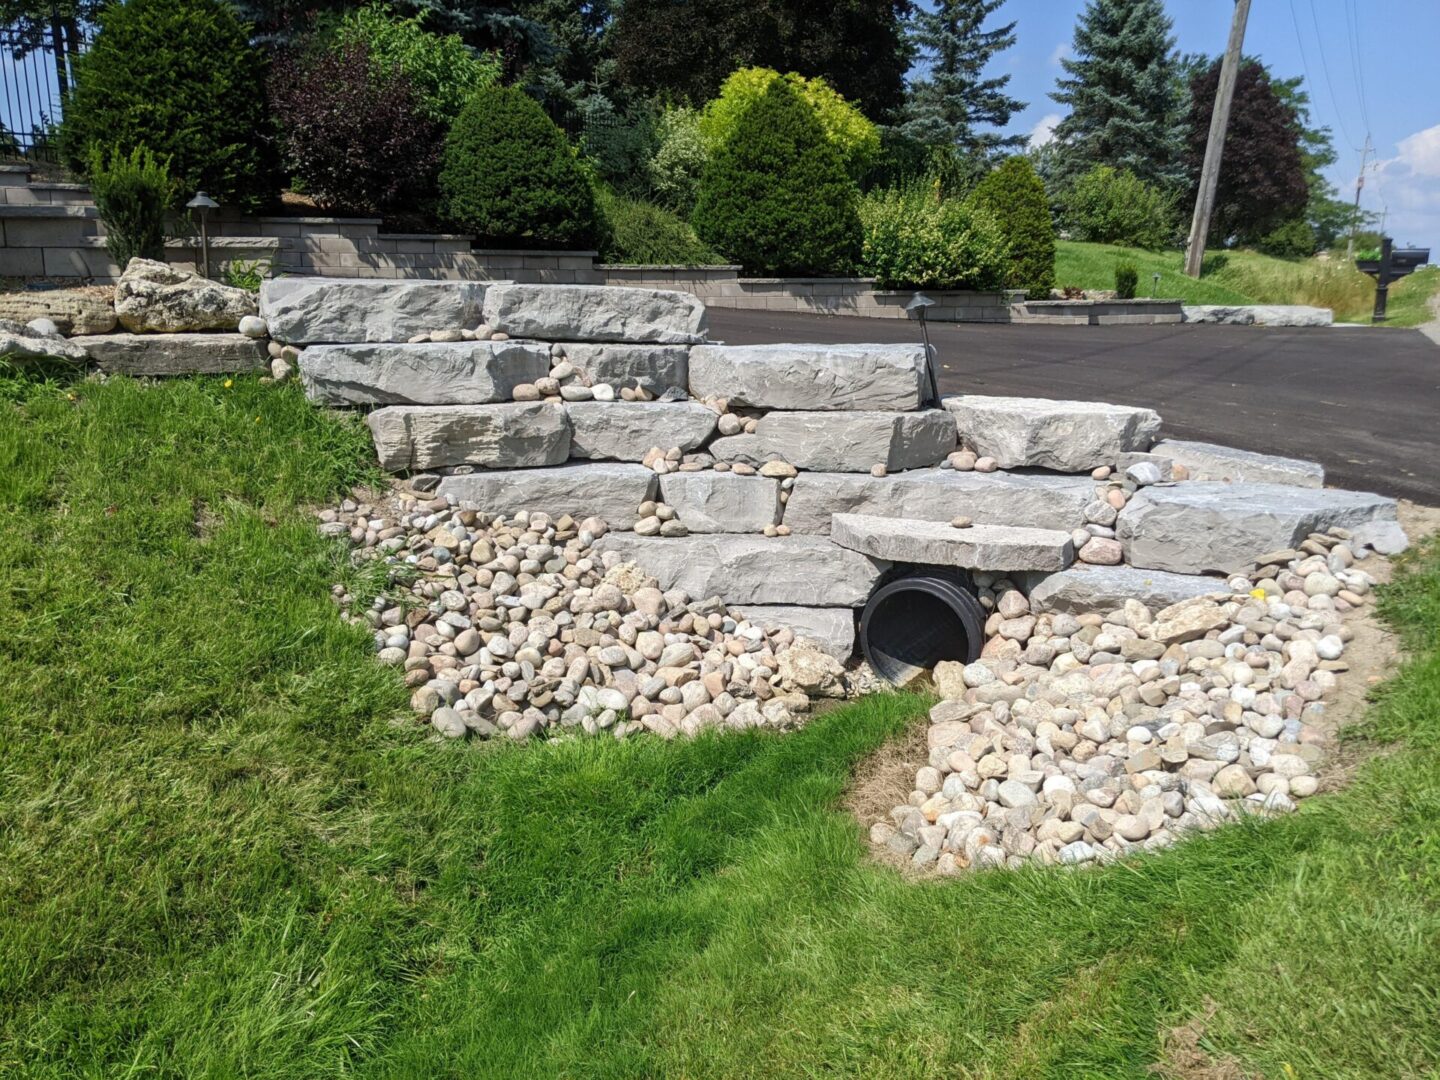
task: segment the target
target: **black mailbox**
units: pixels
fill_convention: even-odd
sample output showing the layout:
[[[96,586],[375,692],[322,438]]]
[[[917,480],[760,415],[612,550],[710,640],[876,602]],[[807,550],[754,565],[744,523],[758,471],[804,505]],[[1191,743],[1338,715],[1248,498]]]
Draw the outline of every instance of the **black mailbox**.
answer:
[[[1386,318],[1386,313],[1389,285],[1429,263],[1429,248],[1393,248],[1391,238],[1382,236],[1381,255],[1379,259],[1356,260],[1357,269],[1376,278],[1377,284],[1372,322],[1383,322]]]

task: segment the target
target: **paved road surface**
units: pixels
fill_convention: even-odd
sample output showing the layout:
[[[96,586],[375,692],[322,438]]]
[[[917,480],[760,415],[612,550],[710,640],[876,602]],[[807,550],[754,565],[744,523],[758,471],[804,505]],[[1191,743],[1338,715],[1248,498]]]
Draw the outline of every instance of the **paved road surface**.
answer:
[[[931,324],[931,338],[941,358],[941,392],[1034,396],[1111,401],[1149,406],[1162,413],[1166,434],[1321,461],[1331,484],[1403,497],[1431,506],[1440,505],[1440,348],[1415,331],[1361,328],[1297,329],[1215,326],[1068,327],[969,324]],[[806,341],[830,343],[918,340],[918,326],[898,320],[710,309],[711,337],[731,343]]]

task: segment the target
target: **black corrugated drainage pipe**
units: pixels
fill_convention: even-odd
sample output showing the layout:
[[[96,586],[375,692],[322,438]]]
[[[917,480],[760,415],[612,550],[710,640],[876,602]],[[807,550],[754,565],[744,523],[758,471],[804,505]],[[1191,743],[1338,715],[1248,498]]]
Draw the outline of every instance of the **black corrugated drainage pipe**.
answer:
[[[873,592],[861,616],[860,639],[863,655],[876,675],[899,687],[933,668],[939,661],[952,660],[968,663],[978,658],[983,647],[985,615],[965,575],[938,567],[912,569],[888,580]]]

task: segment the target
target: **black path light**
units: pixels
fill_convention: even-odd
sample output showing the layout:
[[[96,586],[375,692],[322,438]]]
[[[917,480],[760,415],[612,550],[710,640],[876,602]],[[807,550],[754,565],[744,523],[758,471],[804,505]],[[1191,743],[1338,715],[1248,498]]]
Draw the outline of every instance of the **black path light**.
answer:
[[[207,217],[210,210],[218,208],[219,204],[212,199],[204,191],[199,191],[185,204],[188,209],[198,210],[200,218],[202,246],[202,273],[205,278],[210,278],[210,264],[208,238]]]
[[[939,404],[940,394],[935,369],[934,349],[929,340],[926,319],[926,309],[937,302],[917,291],[906,306],[905,311],[917,313],[921,328],[926,357],[926,367],[932,402]]]

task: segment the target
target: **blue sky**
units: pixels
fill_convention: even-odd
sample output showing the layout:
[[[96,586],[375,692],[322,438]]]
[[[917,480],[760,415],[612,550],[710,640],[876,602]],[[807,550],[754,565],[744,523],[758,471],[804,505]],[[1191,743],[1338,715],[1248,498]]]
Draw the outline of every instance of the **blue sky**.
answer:
[[[1386,228],[1398,242],[1431,246],[1440,262],[1440,64],[1434,52],[1440,43],[1440,0],[1252,0],[1244,51],[1260,58],[1281,76],[1304,75],[1315,121],[1330,128],[1340,157],[1329,176],[1347,198],[1352,196],[1367,130],[1377,153],[1367,171],[1361,206],[1386,215]],[[1061,71],[1058,60],[1069,52],[1075,24],[1085,0],[1008,0],[992,17],[993,22],[1017,20],[1017,44],[992,64],[993,73],[1010,71],[1012,95],[1029,103],[1008,129],[1042,138],[1064,112],[1049,96]],[[1178,50],[1218,55],[1224,49],[1233,7],[1230,0],[1168,0],[1165,6],[1174,23]]]

